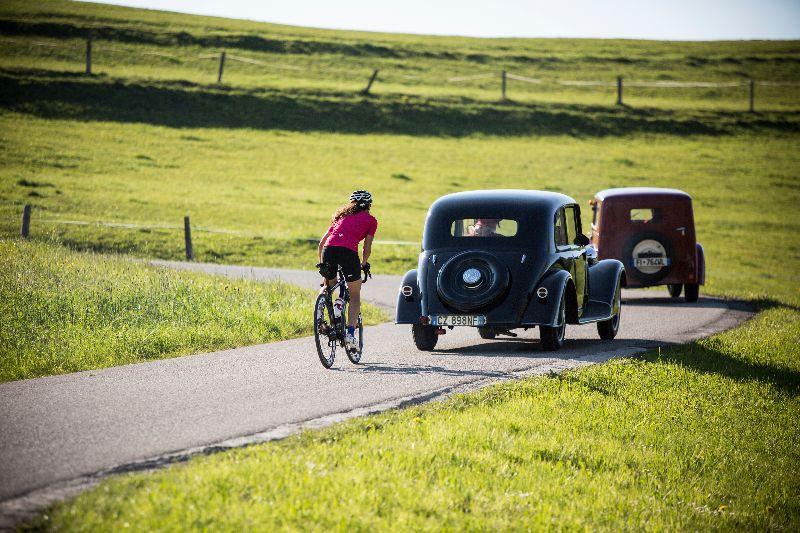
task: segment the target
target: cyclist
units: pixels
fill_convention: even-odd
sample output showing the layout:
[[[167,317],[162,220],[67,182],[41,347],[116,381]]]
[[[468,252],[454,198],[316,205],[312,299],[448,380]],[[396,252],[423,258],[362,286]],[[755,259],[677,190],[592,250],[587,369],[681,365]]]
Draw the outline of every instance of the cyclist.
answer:
[[[330,227],[319,242],[318,253],[320,262],[329,266],[328,275],[324,281],[330,286],[334,284],[338,266],[342,267],[350,296],[345,343],[349,351],[358,349],[355,333],[355,328],[360,310],[361,270],[369,271],[368,259],[371,253],[371,247],[378,223],[370,213],[372,202],[372,196],[367,190],[357,190],[350,195],[349,202],[338,209],[332,217]],[[358,247],[361,240],[364,240],[362,259],[359,260]]]

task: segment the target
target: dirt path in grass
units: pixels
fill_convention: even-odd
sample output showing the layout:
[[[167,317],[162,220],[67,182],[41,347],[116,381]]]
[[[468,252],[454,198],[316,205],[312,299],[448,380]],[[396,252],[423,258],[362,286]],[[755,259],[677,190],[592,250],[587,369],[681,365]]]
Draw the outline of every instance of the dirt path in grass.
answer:
[[[556,354],[540,351],[535,329],[521,334],[518,339],[482,340],[470,327],[448,331],[432,354],[415,350],[408,326],[385,324],[368,328],[365,333],[365,353],[361,365],[355,366],[339,353],[333,369],[326,370],[319,364],[312,337],[106,369],[0,384],[0,527],[48,502],[74,494],[108,474],[157,466],[204,452],[282,437],[302,427],[322,425],[359,415],[485,386],[497,381],[567,369],[707,336],[733,326],[751,315],[739,306],[723,300],[703,298],[696,304],[671,303],[664,291],[623,291],[625,303],[619,337],[613,341],[599,341],[594,325],[567,327],[567,346]],[[260,279],[279,278],[311,288],[318,283],[316,272],[174,263],[160,263],[166,266]],[[364,288],[364,298],[390,311],[400,282],[399,276],[377,276]]]

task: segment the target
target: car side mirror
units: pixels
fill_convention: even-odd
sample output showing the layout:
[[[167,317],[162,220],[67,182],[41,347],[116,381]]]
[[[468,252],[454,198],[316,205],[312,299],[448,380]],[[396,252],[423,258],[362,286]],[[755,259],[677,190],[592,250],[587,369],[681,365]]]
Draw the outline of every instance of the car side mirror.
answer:
[[[581,246],[586,246],[590,244],[590,239],[586,236],[582,234],[580,234],[574,239],[574,244]]]
[[[598,263],[598,255],[597,251],[593,245],[590,245],[585,248],[587,261],[589,266],[592,266]]]

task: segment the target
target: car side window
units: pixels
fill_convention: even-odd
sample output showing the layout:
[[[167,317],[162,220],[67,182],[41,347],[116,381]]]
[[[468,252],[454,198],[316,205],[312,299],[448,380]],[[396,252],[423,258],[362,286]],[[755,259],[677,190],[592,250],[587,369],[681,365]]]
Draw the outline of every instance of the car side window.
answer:
[[[574,244],[578,233],[578,227],[576,221],[576,211],[575,206],[566,206],[564,209],[564,213],[566,233],[566,244]]]
[[[564,220],[564,208],[558,210],[555,216],[554,235],[556,247],[566,246],[568,243],[566,230]]]

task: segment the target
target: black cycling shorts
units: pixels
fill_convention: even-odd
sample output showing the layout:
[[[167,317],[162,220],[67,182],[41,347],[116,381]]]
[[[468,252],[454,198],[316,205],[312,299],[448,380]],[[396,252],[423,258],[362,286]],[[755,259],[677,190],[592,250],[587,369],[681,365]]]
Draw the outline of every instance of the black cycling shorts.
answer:
[[[327,246],[323,248],[322,257],[322,262],[330,264],[334,273],[340,264],[345,277],[346,282],[353,282],[361,279],[361,266],[358,253],[348,248],[337,246]]]

